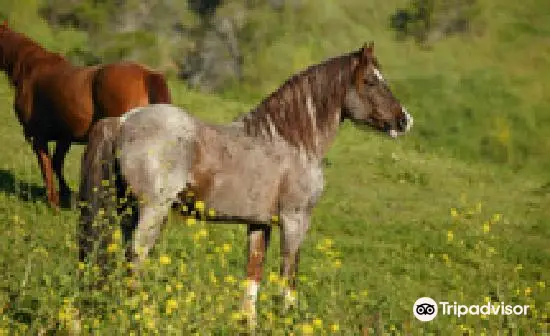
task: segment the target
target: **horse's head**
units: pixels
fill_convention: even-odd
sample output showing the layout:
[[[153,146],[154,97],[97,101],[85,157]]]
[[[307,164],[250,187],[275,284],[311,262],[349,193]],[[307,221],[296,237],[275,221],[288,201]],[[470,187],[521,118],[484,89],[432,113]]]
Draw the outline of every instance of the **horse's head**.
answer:
[[[377,129],[388,133],[391,137],[395,137],[408,131],[411,127],[413,123],[413,119],[406,109],[393,94],[381,73],[379,64],[377,59],[374,55],[374,43],[370,41],[369,45],[365,44],[358,54],[352,56],[352,61],[354,66],[354,70],[352,78],[352,84],[346,95],[344,108],[342,118],[348,118],[357,123],[365,123]]]

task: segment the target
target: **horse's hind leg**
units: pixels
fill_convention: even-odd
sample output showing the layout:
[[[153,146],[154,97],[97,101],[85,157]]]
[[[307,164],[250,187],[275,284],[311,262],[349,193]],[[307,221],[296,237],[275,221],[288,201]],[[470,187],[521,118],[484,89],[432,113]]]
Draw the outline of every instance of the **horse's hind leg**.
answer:
[[[52,168],[52,164],[50,156],[48,150],[47,142],[39,137],[35,137],[32,142],[33,151],[34,151],[37,157],[41,170],[43,178],[45,185],[47,197],[49,205],[53,208],[57,208],[59,205],[59,197],[56,191],[53,179]]]
[[[298,267],[299,255],[299,248],[305,237],[309,227],[310,217],[307,213],[298,212],[296,213],[282,213],[280,217],[281,221],[281,252],[282,256],[281,273],[282,278],[287,282],[283,290],[285,309],[287,309],[295,303],[296,297],[295,291],[296,289],[296,275]]]
[[[248,259],[246,272],[247,274],[247,286],[243,302],[243,312],[247,315],[249,323],[252,327],[255,323],[257,291],[262,278],[266,252],[269,244],[271,232],[271,227],[267,225],[248,225]]]
[[[164,204],[156,204],[146,205],[142,204],[139,208],[139,220],[133,233],[133,237],[128,247],[127,254],[128,259],[133,263],[132,267],[136,268],[140,268],[143,262],[147,257],[150,251],[156,242],[160,234],[162,228],[166,222],[169,209],[169,206]]]
[[[70,148],[71,144],[70,140],[57,140],[55,151],[53,155],[52,162],[53,169],[58,179],[59,183],[59,191],[60,199],[63,205],[72,206],[71,191],[64,177],[63,172],[63,168],[65,157]]]

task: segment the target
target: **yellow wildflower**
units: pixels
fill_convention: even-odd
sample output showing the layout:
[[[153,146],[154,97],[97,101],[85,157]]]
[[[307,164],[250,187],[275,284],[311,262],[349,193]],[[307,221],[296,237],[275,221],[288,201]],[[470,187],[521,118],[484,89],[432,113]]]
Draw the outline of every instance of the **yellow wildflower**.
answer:
[[[303,336],[304,335],[312,335],[314,332],[313,326],[312,326],[309,324],[303,324],[301,329],[302,329]]]
[[[159,258],[159,260],[160,264],[165,265],[167,265],[171,263],[171,258],[167,255],[161,255]]]
[[[107,250],[109,253],[113,253],[117,251],[118,249],[118,244],[116,243],[112,243],[108,245]]]
[[[188,292],[186,299],[185,298],[186,303],[189,303],[194,300],[195,296],[195,293],[193,291],[189,291],[191,292]]]
[[[232,275],[229,275],[225,276],[224,280],[226,283],[233,284],[237,282],[237,280]]]
[[[152,319],[150,319],[148,320],[146,325],[148,329],[153,330],[151,329],[155,329],[155,321]]]
[[[483,227],[483,231],[484,233],[488,233],[490,230],[490,226],[489,222],[484,222]]]
[[[196,219],[194,217],[190,217],[186,219],[188,220],[186,221],[188,226],[192,226],[196,224]]]
[[[450,212],[451,217],[456,217],[458,216],[458,212],[456,208],[452,208],[451,207]]]
[[[212,270],[209,274],[210,282],[214,284],[217,283],[217,278]]]
[[[270,272],[268,276],[268,281],[274,283],[278,282],[279,278],[278,274],[274,272]]]
[[[174,299],[170,299],[166,301],[166,305],[165,308],[166,314],[170,315],[172,312],[174,310],[178,308],[178,304],[176,300]]]
[[[339,324],[335,323],[334,323],[330,325],[330,330],[333,332],[338,332],[340,329]]]
[[[232,248],[232,245],[229,243],[224,243],[222,246],[222,248],[223,252],[227,253],[231,252]]]
[[[114,240],[120,240],[121,238],[121,231],[120,229],[116,229],[113,233],[112,238]]]
[[[453,231],[449,230],[448,232],[447,230],[447,241],[449,242],[453,241],[454,237],[454,235]]]
[[[235,321],[239,321],[243,319],[243,315],[242,312],[236,311],[231,314],[231,319]]]
[[[316,319],[313,319],[313,325],[314,327],[319,329],[322,328],[323,324],[322,320],[318,318],[314,318]]]

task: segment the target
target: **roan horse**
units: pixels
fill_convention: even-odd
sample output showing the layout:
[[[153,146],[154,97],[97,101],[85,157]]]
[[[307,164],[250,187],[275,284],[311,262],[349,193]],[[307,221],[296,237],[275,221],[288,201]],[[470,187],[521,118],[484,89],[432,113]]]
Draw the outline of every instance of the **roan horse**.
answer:
[[[406,132],[412,125],[412,118],[391,92],[380,71],[370,43],[357,51],[327,60],[292,77],[254,109],[226,126],[205,124],[177,107],[160,104],[135,109],[120,118],[106,118],[98,122],[91,132],[90,141],[82,160],[81,191],[81,214],[79,226],[80,259],[85,262],[97,243],[102,250],[110,241],[110,236],[100,232],[113,223],[113,215],[122,221],[121,226],[128,229],[127,257],[138,269],[157,239],[172,203],[186,203],[183,195],[190,191],[209,209],[215,209],[215,217],[206,220],[244,223],[248,224],[248,259],[246,270],[248,281],[243,307],[250,321],[254,322],[257,291],[262,276],[265,255],[273,223],[280,225],[282,258],[281,275],[289,283],[283,294],[287,306],[294,302],[299,248],[309,227],[311,214],[322,193],[324,186],[321,160],[331,145],[341,120],[348,118],[357,123],[369,125],[394,137]],[[120,201],[129,196],[133,197],[130,215]]]
[[[60,200],[54,184],[52,169],[59,181],[60,193],[63,201],[68,200],[70,196],[70,190],[62,174],[64,160],[72,142],[86,142],[91,125],[100,118],[119,116],[130,109],[152,103],[171,103],[170,93],[164,76],[139,64],[133,63],[117,63],[105,65],[78,67],[73,65],[61,55],[48,51],[24,35],[10,29],[5,21],[0,26],[0,69],[6,73],[15,89],[14,109],[23,128],[25,138],[30,142],[39,162],[44,180],[49,204],[55,208],[59,206]],[[56,141],[56,148],[52,159],[49,154],[47,145],[49,141]]]

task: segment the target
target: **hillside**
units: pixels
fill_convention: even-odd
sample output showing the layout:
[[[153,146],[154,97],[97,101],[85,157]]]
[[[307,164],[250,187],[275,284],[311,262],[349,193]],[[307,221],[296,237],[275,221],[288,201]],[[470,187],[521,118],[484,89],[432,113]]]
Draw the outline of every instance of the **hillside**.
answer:
[[[550,155],[550,99],[546,93],[550,90],[550,2],[539,0],[512,1],[478,0],[468,33],[450,35],[423,49],[409,38],[398,42],[388,23],[397,9],[411,5],[406,1],[301,1],[288,1],[283,12],[276,12],[263,1],[252,1],[256,6],[247,9],[239,0],[221,6],[215,16],[234,15],[246,8],[247,20],[239,34],[242,58],[241,81],[229,81],[209,93],[189,87],[174,74],[171,86],[176,104],[205,120],[222,123],[251,108],[289,76],[311,64],[357,48],[366,40],[374,40],[384,73],[395,92],[416,119],[412,133],[395,141],[345,122],[328,157],[326,191],[314,214],[312,228],[303,246],[299,285],[300,307],[288,315],[281,315],[276,301],[279,246],[277,229],[269,251],[266,278],[259,304],[262,333],[280,334],[293,328],[299,334],[362,334],[418,335],[422,334],[461,335],[525,334],[542,335],[550,331]],[[0,277],[0,335],[66,329],[73,306],[80,294],[76,280],[75,211],[64,210],[55,215],[44,203],[44,191],[35,157],[24,140],[12,109],[13,93],[4,78],[0,83],[0,220],[0,263],[4,271]],[[120,278],[103,294],[107,310],[83,322],[101,335],[115,327],[124,335],[131,331],[164,334],[193,333],[233,334],[238,327],[234,322],[244,268],[244,226],[188,224],[174,215],[151,257],[144,289],[139,298],[126,298]],[[68,53],[91,44],[91,32],[55,26],[38,17],[39,0],[21,6],[15,1],[0,1],[0,11],[13,25],[53,50]],[[530,315],[520,317],[438,316],[433,322],[421,323],[410,313],[413,302],[423,296],[469,304],[483,304],[486,300],[531,306]],[[72,148],[66,170],[74,190],[78,177],[81,146]],[[144,36],[151,63],[155,64],[163,44],[148,45]],[[200,27],[186,7],[175,13]],[[167,6],[176,2],[158,1]]]

